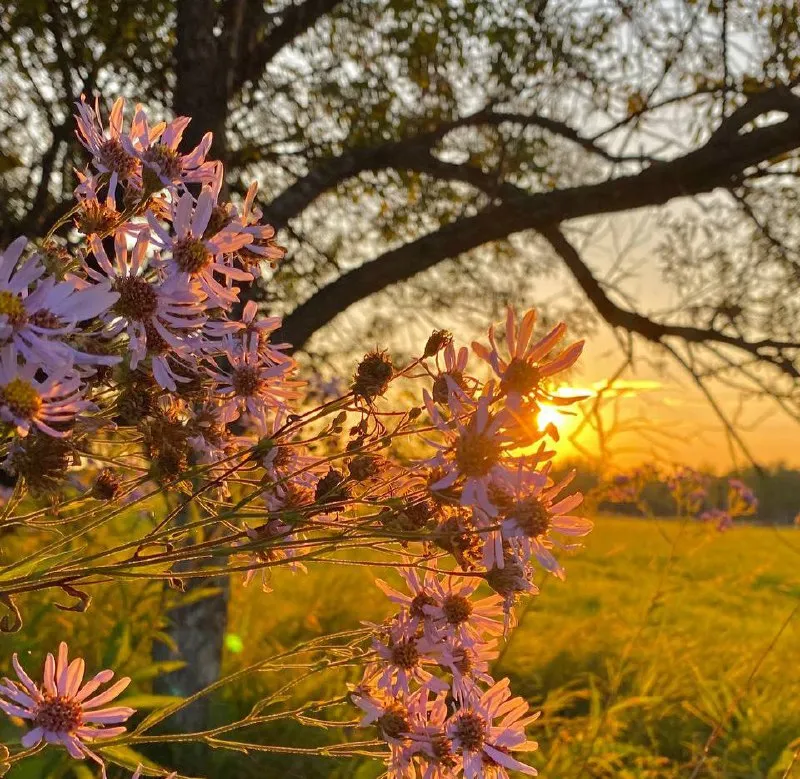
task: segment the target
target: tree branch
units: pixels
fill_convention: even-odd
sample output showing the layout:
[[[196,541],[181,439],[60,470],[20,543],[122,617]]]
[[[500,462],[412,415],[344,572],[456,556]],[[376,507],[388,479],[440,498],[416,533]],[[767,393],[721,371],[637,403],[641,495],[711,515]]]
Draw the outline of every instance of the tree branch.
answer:
[[[267,66],[283,48],[314,26],[318,20],[329,13],[339,4],[342,0],[308,0],[300,4],[290,4],[281,14],[271,15],[263,10],[263,2],[259,1],[254,8],[247,9],[251,17],[244,27],[244,36],[238,48],[239,55],[231,85],[231,94],[237,94],[247,82],[257,82]],[[272,26],[268,32],[264,32],[264,26]]]
[[[283,228],[289,220],[300,214],[322,193],[338,184],[363,172],[391,168],[428,172],[432,166],[430,151],[443,138],[456,129],[471,126],[499,126],[503,124],[538,127],[574,143],[609,162],[656,162],[651,158],[639,156],[615,156],[588,138],[584,137],[566,123],[536,114],[508,113],[486,108],[467,116],[437,125],[434,129],[402,140],[375,146],[350,149],[338,156],[321,162],[308,173],[288,187],[264,208],[265,219],[277,229]]]
[[[800,145],[800,116],[793,114],[781,122],[733,136],[728,144],[710,143],[672,161],[658,163],[636,174],[585,186],[532,194],[518,194],[514,199],[490,206],[474,216],[461,218],[413,241],[396,248],[340,277],[318,291],[285,318],[282,336],[300,349],[313,333],[351,305],[395,283],[406,280],[444,260],[523,230],[544,228],[583,216],[613,213],[665,203],[676,197],[697,195],[734,184],[748,168],[794,150]],[[762,341],[757,347],[762,351],[771,345]],[[789,362],[783,369],[788,373],[795,368]]]
[[[715,329],[660,323],[635,312],[621,308],[610,299],[572,244],[566,238],[556,225],[538,228],[539,233],[547,240],[565,264],[597,311],[610,326],[622,328],[643,337],[649,341],[663,345],[666,338],[678,338],[688,343],[720,343],[748,353],[762,361],[772,365],[793,378],[800,378],[800,371],[782,354],[783,350],[800,350],[800,344],[796,344],[766,339],[751,342]]]

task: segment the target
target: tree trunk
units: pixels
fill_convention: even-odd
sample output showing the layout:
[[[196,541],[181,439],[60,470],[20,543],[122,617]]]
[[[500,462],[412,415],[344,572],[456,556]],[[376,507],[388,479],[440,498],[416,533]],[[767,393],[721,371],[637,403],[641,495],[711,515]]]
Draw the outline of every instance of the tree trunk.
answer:
[[[192,121],[185,132],[182,147],[190,151],[208,130],[215,134],[210,156],[225,162],[227,147],[225,130],[228,108],[225,68],[221,64],[219,39],[213,33],[218,18],[215,0],[178,0],[177,7],[175,61],[176,84],[173,109],[176,115],[192,116]],[[177,653],[164,644],[154,645],[153,656],[156,661],[181,659],[187,663],[184,668],[156,679],[153,689],[160,694],[187,696],[199,691],[218,679],[220,674],[229,596],[229,583],[227,579],[215,582],[202,579],[187,579],[186,584],[189,595],[202,587],[217,586],[221,591],[217,594],[176,607],[169,614],[169,635],[177,646]],[[169,722],[175,730],[184,732],[206,728],[210,719],[209,700],[204,698],[180,712]],[[178,525],[186,523],[193,512],[190,507],[175,520]]]

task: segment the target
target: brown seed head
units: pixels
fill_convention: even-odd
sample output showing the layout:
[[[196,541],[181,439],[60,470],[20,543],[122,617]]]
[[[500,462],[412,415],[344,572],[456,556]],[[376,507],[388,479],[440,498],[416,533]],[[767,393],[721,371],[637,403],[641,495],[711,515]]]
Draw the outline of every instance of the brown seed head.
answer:
[[[343,473],[336,469],[330,468],[327,474],[318,481],[315,491],[315,501],[319,503],[330,504],[334,504],[340,501],[346,501],[350,498],[351,494],[350,488]],[[341,510],[344,506],[338,505],[330,506],[331,510]]]
[[[546,506],[537,497],[530,497],[515,504],[507,515],[507,519],[513,519],[523,532],[532,539],[546,534],[552,525],[552,518]]]
[[[482,716],[471,709],[460,711],[457,715],[455,734],[464,750],[473,752],[481,750],[484,744],[486,735],[486,722]]]
[[[452,594],[445,597],[442,604],[442,609],[447,622],[454,625],[462,624],[468,620],[472,613],[473,609],[472,605],[468,599],[460,595]]]
[[[368,454],[362,454],[352,459],[348,464],[348,470],[352,479],[357,482],[363,482],[380,474],[384,466],[384,461],[379,456]]]
[[[527,362],[518,358],[513,358],[507,368],[504,376],[500,383],[500,389],[504,392],[515,392],[521,394],[528,394],[534,392],[539,386],[541,378],[538,366]]]
[[[44,699],[39,705],[35,713],[34,725],[52,733],[63,733],[68,734],[73,732],[83,724],[82,708],[80,703],[69,697],[63,696],[53,696],[45,694]]]
[[[367,354],[359,364],[351,387],[356,395],[362,397],[369,402],[382,395],[386,392],[393,374],[392,360],[386,351],[375,351]]]
[[[499,461],[501,454],[501,445],[494,436],[468,430],[461,435],[456,443],[455,452],[455,459],[460,473],[469,478],[480,478],[486,476]]]
[[[453,342],[453,336],[451,332],[447,330],[435,330],[428,339],[425,346],[423,357],[428,358],[434,356],[440,351]]]
[[[156,311],[158,306],[158,296],[152,285],[144,279],[138,276],[127,276],[115,280],[114,289],[120,296],[113,307],[115,312],[129,320],[142,321],[150,319]]]
[[[110,468],[104,468],[98,475],[92,488],[91,494],[95,499],[110,501],[114,499],[118,496],[122,489],[120,477]]]
[[[104,235],[110,232],[121,216],[118,211],[96,200],[85,200],[80,203],[80,208],[75,217],[75,223],[77,230],[85,235]]]
[[[392,663],[403,669],[408,670],[417,666],[420,659],[420,654],[415,641],[412,639],[403,639],[395,643],[391,648],[391,657]]]
[[[398,739],[405,733],[409,732],[411,728],[410,722],[408,721],[406,709],[400,703],[390,703],[375,723],[387,738]]]
[[[181,271],[191,274],[197,274],[204,270],[212,261],[212,256],[204,242],[192,236],[185,236],[174,243],[173,248],[173,257],[176,264]]]
[[[127,153],[122,146],[121,142],[117,138],[112,138],[107,140],[103,143],[98,151],[97,156],[100,163],[110,171],[117,173],[120,179],[124,180],[128,178],[135,172],[137,165],[136,159]]]
[[[143,156],[144,167],[143,174],[144,182],[146,190],[154,192],[165,187],[158,174],[173,182],[179,180],[181,171],[180,153],[165,144],[157,143],[146,150]]]

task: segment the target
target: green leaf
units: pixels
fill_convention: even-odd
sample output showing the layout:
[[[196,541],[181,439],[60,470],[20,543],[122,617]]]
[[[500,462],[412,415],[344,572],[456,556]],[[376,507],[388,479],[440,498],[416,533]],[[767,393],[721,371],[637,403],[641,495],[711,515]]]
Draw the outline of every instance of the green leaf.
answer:
[[[241,653],[244,647],[244,643],[241,637],[232,633],[225,634],[225,647],[231,652],[235,654]]]

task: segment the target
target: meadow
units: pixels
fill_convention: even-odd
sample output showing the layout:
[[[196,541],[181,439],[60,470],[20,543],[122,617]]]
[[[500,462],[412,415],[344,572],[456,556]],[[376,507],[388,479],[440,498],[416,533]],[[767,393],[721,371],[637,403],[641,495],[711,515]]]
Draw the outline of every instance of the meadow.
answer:
[[[532,735],[541,745],[532,758],[542,777],[611,777],[659,779],[689,776],[715,723],[726,723],[697,776],[739,779],[800,776],[800,762],[791,763],[800,729],[799,615],[780,630],[800,600],[800,531],[742,525],[721,535],[697,523],[599,517],[584,549],[566,559],[567,581],[546,578],[495,666],[495,676],[510,675],[515,690],[544,712]],[[327,632],[357,628],[362,620],[382,621],[391,609],[371,580],[375,574],[392,581],[395,572],[343,565],[323,565],[304,575],[278,569],[270,582],[274,592],[262,593],[256,583],[245,589],[237,581],[232,592],[225,669],[228,673]],[[144,710],[166,702],[149,695],[150,678],[167,668],[149,663],[149,645],[163,627],[158,618],[164,593],[152,584],[101,591],[87,615],[62,612],[30,602],[25,632],[0,638],[4,670],[13,649],[39,663],[40,651],[66,634],[91,665],[105,663],[124,670],[136,679],[129,697]],[[244,754],[219,750],[193,751],[193,761],[210,777],[371,778],[381,774],[380,764],[360,758],[336,759],[319,755]],[[307,749],[365,735],[291,721],[275,722],[252,739],[267,744],[294,744]],[[212,716],[222,722],[287,682],[283,674],[260,674],[228,688],[213,700]],[[51,749],[8,773],[11,778],[91,776],[85,767]],[[338,697],[344,692],[342,674],[322,671],[286,695],[305,700]],[[343,720],[354,719],[356,711],[345,705],[331,711]],[[3,741],[13,740],[16,729],[3,723]]]

